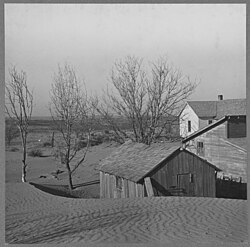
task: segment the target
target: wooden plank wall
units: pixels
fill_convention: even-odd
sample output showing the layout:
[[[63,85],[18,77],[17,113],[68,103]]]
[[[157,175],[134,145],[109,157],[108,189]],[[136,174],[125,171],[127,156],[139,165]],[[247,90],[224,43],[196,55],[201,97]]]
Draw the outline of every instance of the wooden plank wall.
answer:
[[[106,173],[100,171],[100,198],[119,198],[138,197],[142,197],[146,196],[144,193],[144,185],[142,184],[133,182],[123,178],[121,178],[122,188],[123,189],[120,189],[116,188],[116,176]]]
[[[154,193],[150,178],[151,177],[146,177],[145,179],[144,177],[144,181],[146,188],[148,198],[149,197],[150,197],[154,196]]]
[[[242,181],[245,182],[247,181],[247,176],[246,172],[247,168],[247,153],[229,144],[230,139],[226,138],[226,123],[221,125],[197,138],[196,137],[196,141],[203,141],[205,149],[205,154],[204,158],[222,170],[223,173],[227,175],[231,175],[234,177],[242,177]],[[195,153],[197,150],[190,150]]]
[[[189,177],[189,173],[193,174],[193,182],[186,185],[187,196],[196,196],[215,197],[216,193],[215,180],[215,172],[214,168],[210,166],[204,161],[196,156],[185,151],[183,151],[173,157],[160,167],[149,175],[161,186],[162,190],[157,190],[157,195],[162,196],[166,195],[164,191],[167,191],[172,186],[178,186],[177,181],[177,174],[183,174]],[[100,194],[101,198],[124,198],[143,197],[148,195],[145,192],[145,183],[136,183],[123,178],[120,179],[122,184],[121,189],[116,188],[116,176],[106,173],[100,172]],[[155,187],[154,190],[155,193]]]
[[[105,189],[104,191],[105,187],[105,183],[104,178],[105,177],[104,172],[100,171],[99,175],[100,173],[100,198],[104,198],[105,196]]]
[[[193,174],[193,182],[188,184],[186,190],[188,196],[208,196],[215,197],[215,172],[214,168],[210,167],[206,162],[200,159],[196,156],[187,152],[183,151],[176,155],[176,156],[169,160],[150,175],[156,181],[167,190],[172,186],[178,186],[177,181],[177,174],[186,174],[187,177],[189,173]],[[161,196],[165,196],[159,191],[156,193]]]

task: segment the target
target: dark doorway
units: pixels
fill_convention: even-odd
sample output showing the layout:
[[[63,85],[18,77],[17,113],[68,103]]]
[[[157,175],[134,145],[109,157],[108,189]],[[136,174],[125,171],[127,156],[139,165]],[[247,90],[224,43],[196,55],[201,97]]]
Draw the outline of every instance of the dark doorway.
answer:
[[[178,188],[183,189],[184,193],[183,196],[194,196],[194,178],[193,174],[189,173],[186,173],[182,174],[178,174],[177,176],[177,180]]]

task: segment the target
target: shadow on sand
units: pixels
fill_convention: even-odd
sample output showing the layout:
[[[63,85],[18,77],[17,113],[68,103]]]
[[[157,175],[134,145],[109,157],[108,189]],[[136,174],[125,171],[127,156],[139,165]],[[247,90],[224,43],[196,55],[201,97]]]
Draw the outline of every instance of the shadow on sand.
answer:
[[[63,197],[74,198],[86,198],[86,194],[85,187],[93,185],[98,184],[101,182],[98,180],[93,180],[95,181],[91,181],[84,183],[78,184],[74,186],[74,189],[78,189],[71,192],[70,192],[67,185],[63,185],[45,184],[38,184],[33,182],[29,182],[29,184],[40,190],[50,194]]]

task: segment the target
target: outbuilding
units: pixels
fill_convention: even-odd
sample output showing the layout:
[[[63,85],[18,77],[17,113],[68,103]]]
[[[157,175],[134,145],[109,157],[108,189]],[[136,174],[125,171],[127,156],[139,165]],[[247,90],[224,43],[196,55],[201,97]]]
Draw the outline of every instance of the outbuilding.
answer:
[[[141,143],[136,143],[129,141],[119,147],[109,156],[103,160],[98,168],[100,172],[100,198],[123,198],[136,197],[159,196],[177,196],[216,197],[216,174],[220,169],[193,153],[181,147],[181,144],[176,142],[154,143],[149,146]]]

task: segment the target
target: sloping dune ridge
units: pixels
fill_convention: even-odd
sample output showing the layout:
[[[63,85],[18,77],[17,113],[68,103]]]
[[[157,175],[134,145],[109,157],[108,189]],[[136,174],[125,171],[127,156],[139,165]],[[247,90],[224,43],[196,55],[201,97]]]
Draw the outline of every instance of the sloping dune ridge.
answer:
[[[6,231],[5,242],[12,244],[58,243],[127,243],[154,243],[165,244],[178,243],[173,246],[204,246],[217,246],[221,244],[225,246],[247,246],[247,202],[242,200],[206,198],[162,197],[123,199],[73,199],[50,195],[28,184],[18,183],[6,183]]]

